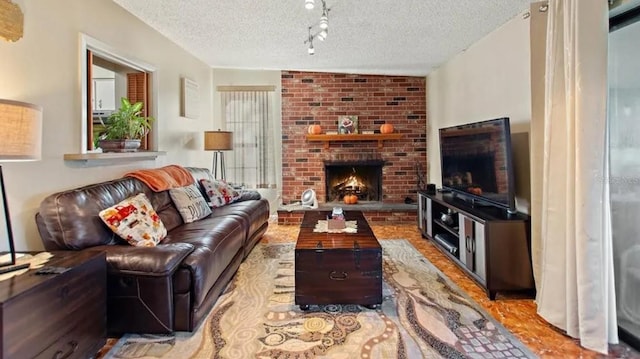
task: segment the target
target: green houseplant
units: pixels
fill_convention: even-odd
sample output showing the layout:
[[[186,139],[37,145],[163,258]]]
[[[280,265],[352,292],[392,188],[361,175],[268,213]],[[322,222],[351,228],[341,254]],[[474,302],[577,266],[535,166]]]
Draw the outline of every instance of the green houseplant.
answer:
[[[149,117],[141,116],[143,103],[141,102],[132,103],[125,97],[121,98],[120,108],[111,114],[104,126],[104,130],[99,136],[98,145],[104,152],[127,152],[136,151],[140,146],[141,139],[149,132],[154,118],[150,116]]]

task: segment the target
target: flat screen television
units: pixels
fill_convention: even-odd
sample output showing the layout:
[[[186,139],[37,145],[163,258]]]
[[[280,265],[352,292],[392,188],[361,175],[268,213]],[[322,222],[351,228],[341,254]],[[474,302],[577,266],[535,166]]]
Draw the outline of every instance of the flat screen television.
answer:
[[[459,194],[479,205],[488,204],[506,209],[510,213],[516,213],[514,179],[509,118],[505,117],[439,129],[442,182],[443,189],[451,190],[455,194]]]

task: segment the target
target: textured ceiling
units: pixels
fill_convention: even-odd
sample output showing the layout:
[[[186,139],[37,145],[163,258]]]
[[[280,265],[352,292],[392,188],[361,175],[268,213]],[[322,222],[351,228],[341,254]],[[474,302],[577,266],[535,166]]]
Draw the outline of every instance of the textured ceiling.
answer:
[[[315,56],[307,55],[307,28],[313,24],[315,32],[322,12],[321,0],[316,0],[316,7],[312,10],[305,9],[303,0],[127,0],[112,0],[212,67],[222,68],[325,71],[348,73],[405,75],[425,75],[529,7],[530,0],[327,0],[329,11],[329,35],[326,41],[314,40]]]

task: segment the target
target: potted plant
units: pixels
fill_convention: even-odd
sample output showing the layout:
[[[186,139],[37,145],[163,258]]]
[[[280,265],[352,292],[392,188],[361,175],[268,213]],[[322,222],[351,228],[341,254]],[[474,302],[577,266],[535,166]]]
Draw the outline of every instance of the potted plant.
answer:
[[[140,146],[141,139],[149,132],[154,118],[141,116],[143,102],[131,103],[128,99],[123,97],[121,100],[120,108],[109,116],[107,121],[104,125],[104,130],[99,136],[98,145],[104,152],[131,152],[136,151]]]

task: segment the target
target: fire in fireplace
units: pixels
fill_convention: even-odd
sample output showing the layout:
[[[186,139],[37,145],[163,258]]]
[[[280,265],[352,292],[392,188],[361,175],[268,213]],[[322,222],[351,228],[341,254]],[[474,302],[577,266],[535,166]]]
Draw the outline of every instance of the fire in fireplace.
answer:
[[[355,194],[360,201],[381,201],[382,197],[382,171],[383,161],[374,161],[342,162],[325,162],[325,169],[326,197],[327,202],[337,201],[341,201],[345,195]]]

